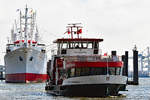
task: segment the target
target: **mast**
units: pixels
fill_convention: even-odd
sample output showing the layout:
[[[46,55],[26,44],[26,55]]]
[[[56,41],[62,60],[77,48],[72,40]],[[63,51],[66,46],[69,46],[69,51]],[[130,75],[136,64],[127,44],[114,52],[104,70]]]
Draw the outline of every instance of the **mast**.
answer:
[[[27,38],[28,38],[27,35],[27,19],[28,21],[27,15],[28,9],[26,4],[25,13],[25,26],[24,31],[25,31],[24,35],[25,41],[26,47],[27,45],[27,41],[28,43]]]
[[[35,41],[38,42],[39,41],[39,37],[38,26],[36,24],[36,30],[35,37]]]
[[[15,38],[14,29],[14,24],[11,30],[11,42],[15,42]]]
[[[22,25],[21,14],[21,9],[20,11],[20,40],[22,40],[22,26],[21,23]]]
[[[32,45],[33,32],[34,28],[34,22],[35,24],[34,16],[35,18],[34,13],[32,13],[31,16],[31,21],[30,26],[31,24],[30,31],[30,37],[31,41],[30,44]],[[31,10],[32,12],[32,9]]]

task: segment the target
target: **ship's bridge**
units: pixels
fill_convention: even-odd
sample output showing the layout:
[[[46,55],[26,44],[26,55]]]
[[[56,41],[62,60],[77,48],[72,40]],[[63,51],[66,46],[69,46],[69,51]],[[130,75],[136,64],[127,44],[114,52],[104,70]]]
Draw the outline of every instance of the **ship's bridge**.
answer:
[[[65,56],[69,56],[84,55],[88,55],[99,54],[99,42],[102,42],[103,40],[104,39],[89,38],[72,38],[74,39],[66,38],[61,38],[63,39],[58,39],[53,42],[56,43],[57,43],[57,47],[58,49],[57,54],[60,55]]]

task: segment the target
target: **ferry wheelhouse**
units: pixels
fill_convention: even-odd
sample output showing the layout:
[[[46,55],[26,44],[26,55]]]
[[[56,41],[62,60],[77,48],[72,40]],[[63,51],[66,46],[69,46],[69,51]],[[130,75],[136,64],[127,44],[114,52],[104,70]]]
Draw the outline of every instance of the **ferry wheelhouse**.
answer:
[[[117,56],[115,51],[114,50],[110,56],[106,54],[103,56],[100,51],[99,47],[99,43],[103,41],[103,39],[91,38],[79,38],[79,34],[80,36],[82,32],[82,27],[77,25],[78,24],[69,24],[67,32],[71,35],[71,38],[64,38],[55,40],[54,43],[56,43],[58,48],[57,50],[57,54],[52,55],[52,58],[49,65],[47,69],[48,74],[50,78],[47,82],[46,87],[47,92],[55,95],[72,96],[103,96],[114,95],[118,95],[118,93],[121,89],[122,87],[126,86],[127,78],[126,76],[123,76],[123,63],[120,58],[120,57]],[[73,37],[74,34],[77,35],[77,39]]]

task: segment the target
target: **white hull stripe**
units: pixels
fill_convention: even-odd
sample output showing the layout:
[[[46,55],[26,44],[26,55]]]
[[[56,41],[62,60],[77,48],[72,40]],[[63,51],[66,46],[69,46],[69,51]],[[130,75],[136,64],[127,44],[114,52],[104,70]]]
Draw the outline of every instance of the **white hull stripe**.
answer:
[[[110,76],[104,75],[95,75],[91,76],[86,76],[74,77],[66,79],[63,81],[63,85],[75,85],[90,84],[126,84],[127,80],[127,77],[126,76],[114,75],[108,75]]]

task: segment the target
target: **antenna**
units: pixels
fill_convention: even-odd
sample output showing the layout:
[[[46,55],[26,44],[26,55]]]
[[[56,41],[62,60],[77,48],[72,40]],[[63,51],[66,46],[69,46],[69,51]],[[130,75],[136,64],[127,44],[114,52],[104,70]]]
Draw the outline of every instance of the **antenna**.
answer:
[[[68,24],[67,28],[69,29],[67,30],[71,30],[70,34],[71,32],[71,37],[73,40],[73,34],[77,34],[77,38],[79,38],[79,34],[83,33],[82,32],[82,26],[79,25],[82,23],[72,23]]]

